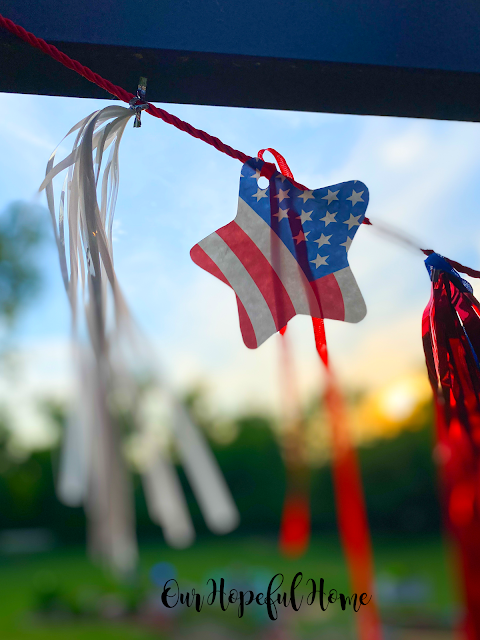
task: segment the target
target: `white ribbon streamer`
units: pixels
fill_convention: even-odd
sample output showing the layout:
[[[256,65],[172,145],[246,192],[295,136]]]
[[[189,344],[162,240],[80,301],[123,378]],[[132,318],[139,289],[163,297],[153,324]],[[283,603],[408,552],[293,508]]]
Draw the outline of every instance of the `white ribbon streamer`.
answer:
[[[170,400],[173,412],[170,429],[181,459],[208,526],[216,533],[226,533],[238,524],[238,513],[219,468],[204,438],[194,425],[185,409],[161,381],[151,360],[151,351],[134,323],[117,281],[113,261],[112,228],[119,183],[119,145],[127,124],[135,114],[133,110],[118,106],[111,106],[92,114],[75,125],[66,136],[76,132],[72,153],[55,165],[58,146],[51,155],[40,190],[45,190],[59,256],[61,272],[72,313],[72,328],[77,354],[79,393],[75,409],[67,425],[57,489],[60,498],[69,505],[83,504],[89,520],[89,542],[92,553],[123,573],[133,571],[137,558],[132,491],[123,456],[118,413],[109,400],[119,392],[131,415],[140,438],[144,437],[145,431],[141,416],[142,388],[135,377],[139,370],[148,371],[150,385],[158,386]],[[151,518],[162,527],[167,542],[173,546],[186,546],[193,541],[195,533],[175,468],[159,446],[150,453],[149,462],[142,470],[144,490]],[[53,180],[67,170],[60,194],[57,215]],[[90,338],[87,344],[80,338],[86,329]]]

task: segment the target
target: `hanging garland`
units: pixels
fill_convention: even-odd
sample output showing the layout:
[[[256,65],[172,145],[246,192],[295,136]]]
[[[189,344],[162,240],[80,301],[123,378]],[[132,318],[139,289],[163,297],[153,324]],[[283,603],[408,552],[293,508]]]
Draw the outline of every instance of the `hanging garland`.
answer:
[[[242,336],[247,347],[255,349],[277,331],[282,335],[286,378],[293,380],[285,333],[288,321],[298,313],[312,316],[316,348],[326,373],[325,404],[328,412],[333,445],[333,472],[339,529],[354,590],[374,593],[371,543],[357,458],[349,433],[344,402],[329,361],[323,318],[358,323],[366,313],[365,303],[348,264],[347,253],[360,224],[373,224],[365,216],[369,190],[356,180],[311,191],[295,181],[283,156],[269,148],[280,168],[263,160],[264,148],[254,159],[146,101],[143,84],[135,96],[110,82],[0,14],[1,26],[128,104],[131,108],[109,107],[88,117],[70,131],[79,130],[72,155],[54,167],[52,154],[42,188],[46,189],[65,285],[76,325],[78,264],[83,288],[88,287],[89,299],[84,309],[94,355],[97,359],[96,391],[113,383],[100,364],[113,356],[104,331],[107,283],[113,298],[118,328],[130,317],[113,271],[111,229],[118,177],[118,146],[128,118],[135,115],[135,126],[140,126],[142,110],[211,145],[223,153],[242,162],[237,218],[198,243],[191,251],[193,261],[232,288],[236,295]],[[480,491],[478,482],[480,470],[480,304],[474,299],[470,285],[460,277],[459,272],[479,279],[480,272],[416,246],[427,256],[426,263],[432,282],[432,296],[423,316],[423,340],[429,376],[435,398],[438,452],[443,487],[446,521],[460,547],[467,613],[465,627],[469,639],[480,637],[480,596],[476,585],[480,572]],[[295,444],[303,429],[300,421],[292,431],[287,460],[289,482],[282,521],[281,546],[286,553],[300,553],[308,546],[309,528],[308,485]],[[208,521],[217,529],[233,527],[237,514],[208,454],[192,427],[176,440],[191,439],[210,472],[210,479],[197,494]],[[96,531],[97,543],[107,554],[114,535],[112,523],[123,519],[123,532],[131,528],[130,516],[122,508],[117,495],[112,497],[114,511],[106,532]],[[361,640],[380,640],[382,630],[374,601],[358,620]],[[152,500],[151,513],[160,513],[165,527],[172,520],[182,524],[187,536],[189,526],[184,510],[177,514],[158,496]],[[55,174],[69,167],[57,218],[51,182]],[[101,206],[97,202],[96,193],[104,149],[112,143],[112,152],[104,172]],[[172,496],[177,487],[166,466],[146,483],[147,496],[157,480],[170,477]],[[118,454],[113,461],[102,459],[122,485],[123,474]],[[128,558],[134,553],[129,536],[114,543],[110,553],[123,548]],[[64,210],[68,209],[70,266],[65,258]],[[109,425],[109,411],[105,411],[104,442],[112,444],[117,436]],[[412,242],[398,232],[375,226],[411,246]],[[257,182],[262,175],[270,181],[268,189],[260,189]],[[94,486],[108,492],[106,480]],[[191,464],[192,479],[201,466]],[[94,502],[110,497],[94,495]],[[208,498],[209,489],[216,495],[213,501]],[[102,128],[98,125],[114,118]]]

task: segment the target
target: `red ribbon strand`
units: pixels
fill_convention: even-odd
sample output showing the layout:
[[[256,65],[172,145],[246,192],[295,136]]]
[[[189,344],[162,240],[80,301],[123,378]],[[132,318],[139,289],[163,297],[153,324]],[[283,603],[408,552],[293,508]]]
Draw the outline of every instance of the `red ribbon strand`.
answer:
[[[332,437],[332,458],[334,487],[339,531],[349,571],[352,588],[357,594],[366,593],[372,598],[368,606],[359,611],[357,620],[360,640],[382,640],[382,630],[374,593],[374,575],[372,547],[361,477],[357,456],[349,430],[344,400],[329,362],[324,322],[322,318],[312,318],[316,349],[325,368],[327,379],[325,398]],[[293,538],[303,530],[305,518],[305,503],[302,497],[297,497],[297,503],[293,504],[291,496],[287,494],[282,525],[285,537],[288,531]],[[261,150],[258,155],[262,160],[264,151],[270,151],[275,158],[282,174],[293,181],[293,175],[284,157],[272,148]]]
[[[121,100],[128,103],[135,95],[112,83],[82,64],[66,55],[53,45],[49,44],[44,40],[27,31],[22,27],[0,14],[0,25],[13,34],[67,67]],[[158,118],[184,132],[211,145],[221,152],[244,163],[248,160],[249,156],[227,145],[217,138],[195,127],[162,109],[150,104],[146,112]]]
[[[324,366],[327,378],[326,382],[325,401],[329,418],[332,440],[332,463],[338,525],[353,590],[356,594],[367,593],[372,598],[368,606],[358,612],[358,625],[360,640],[382,640],[382,629],[374,592],[374,568],[372,547],[361,476],[358,460],[349,429],[345,402],[329,362],[323,318],[312,318],[317,351]]]

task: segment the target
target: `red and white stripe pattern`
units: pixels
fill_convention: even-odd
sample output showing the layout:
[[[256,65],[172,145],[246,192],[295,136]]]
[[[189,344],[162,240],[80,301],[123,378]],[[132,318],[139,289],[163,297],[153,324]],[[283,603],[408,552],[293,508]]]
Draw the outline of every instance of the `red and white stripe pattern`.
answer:
[[[278,236],[266,222],[240,197],[236,219],[208,236],[191,249],[191,258],[196,264],[229,285],[236,293],[242,334],[245,345],[249,348],[256,348],[285,325],[297,314],[301,314],[350,322],[359,322],[366,315],[366,305],[349,266],[345,268],[316,280],[309,282],[297,261]]]

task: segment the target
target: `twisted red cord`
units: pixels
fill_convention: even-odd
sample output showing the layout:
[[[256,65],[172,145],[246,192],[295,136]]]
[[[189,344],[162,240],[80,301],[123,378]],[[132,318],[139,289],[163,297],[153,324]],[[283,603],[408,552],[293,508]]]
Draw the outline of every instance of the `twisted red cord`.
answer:
[[[19,38],[48,55],[70,69],[81,75],[91,82],[102,88],[119,99],[127,103],[135,96],[121,87],[110,82],[77,61],[72,59],[53,45],[49,44],[44,40],[27,31],[22,27],[0,14],[0,25]],[[249,156],[227,145],[217,138],[195,127],[164,110],[150,104],[147,113],[209,144],[227,155],[244,163],[248,160]],[[273,149],[269,148],[259,152],[259,157],[263,158],[263,152],[267,150],[273,153],[279,164],[280,171],[288,177],[293,177],[285,159]],[[363,224],[371,225],[372,223],[365,216]]]
[[[72,59],[53,45],[49,44],[44,40],[27,31],[22,27],[0,14],[0,25],[16,36],[55,59],[66,67],[76,72],[124,102],[128,103],[135,95],[110,82],[77,61]],[[195,127],[162,109],[150,104],[146,111],[151,115],[211,145],[227,155],[244,163],[248,160],[249,156],[227,145],[217,138]]]
[[[66,55],[56,47],[37,37],[12,21],[0,14],[0,25],[13,34],[85,78],[126,103],[136,96],[131,93],[105,79],[84,65]],[[149,103],[147,113],[158,118],[184,132],[211,145],[219,151],[243,163],[250,157],[238,150],[234,149],[217,138],[193,126],[170,113]],[[273,149],[269,148],[259,152],[259,157],[263,158],[263,152],[267,150],[273,153],[279,165],[280,170],[285,176],[294,178],[284,158]],[[480,278],[480,272],[464,266],[452,260],[448,260],[456,270],[476,278]],[[365,217],[362,224],[372,225],[369,219]],[[432,250],[422,250],[427,255],[431,254]]]

